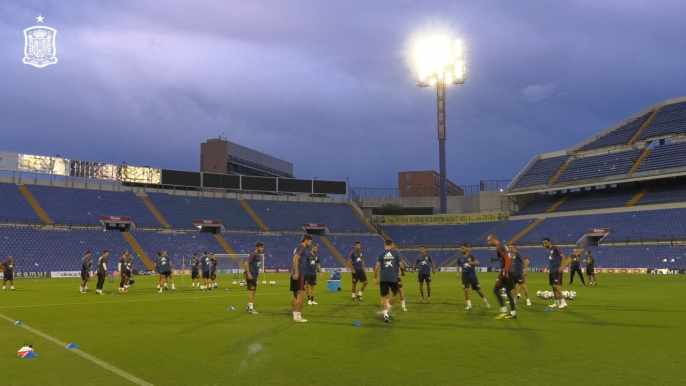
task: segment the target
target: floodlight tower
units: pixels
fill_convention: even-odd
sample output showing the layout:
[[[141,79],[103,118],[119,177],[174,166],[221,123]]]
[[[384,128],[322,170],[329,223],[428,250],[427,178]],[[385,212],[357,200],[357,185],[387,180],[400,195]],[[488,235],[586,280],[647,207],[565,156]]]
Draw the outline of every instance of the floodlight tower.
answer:
[[[464,63],[462,45],[460,41],[441,36],[423,38],[416,43],[414,52],[416,67],[417,87],[437,87],[437,105],[438,127],[440,187],[440,214],[447,214],[447,181],[445,145],[446,137],[446,122],[445,99],[447,86],[457,84],[464,84],[466,80],[466,69]]]

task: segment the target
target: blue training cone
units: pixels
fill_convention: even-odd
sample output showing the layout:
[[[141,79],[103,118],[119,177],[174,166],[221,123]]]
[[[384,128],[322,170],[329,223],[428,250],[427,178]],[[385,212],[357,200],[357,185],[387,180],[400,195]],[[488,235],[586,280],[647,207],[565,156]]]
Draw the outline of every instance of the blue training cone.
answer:
[[[34,353],[36,352],[30,351],[28,352],[22,356],[22,359],[36,358],[37,356],[38,355]]]
[[[233,305],[232,307],[231,305],[228,309],[228,310],[233,311],[234,309]]]
[[[66,346],[67,349],[75,349],[79,347],[75,344],[75,343],[71,343]]]
[[[20,321],[16,321],[14,324],[14,325],[19,326],[23,325],[24,324]]]
[[[361,326],[361,323],[359,321],[355,321],[357,322],[352,323],[352,326]]]
[[[552,308],[548,308],[547,310],[546,308],[546,312],[553,312],[553,309]]]
[[[410,297],[406,297],[406,300],[410,300]]]

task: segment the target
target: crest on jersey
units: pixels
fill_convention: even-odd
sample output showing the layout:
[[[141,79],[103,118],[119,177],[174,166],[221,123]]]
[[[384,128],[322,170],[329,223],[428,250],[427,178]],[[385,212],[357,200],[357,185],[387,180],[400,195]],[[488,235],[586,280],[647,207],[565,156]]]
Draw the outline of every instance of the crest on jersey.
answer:
[[[24,30],[25,43],[23,63],[31,65],[40,68],[57,63],[55,39],[57,31],[51,27],[39,26],[34,26]]]

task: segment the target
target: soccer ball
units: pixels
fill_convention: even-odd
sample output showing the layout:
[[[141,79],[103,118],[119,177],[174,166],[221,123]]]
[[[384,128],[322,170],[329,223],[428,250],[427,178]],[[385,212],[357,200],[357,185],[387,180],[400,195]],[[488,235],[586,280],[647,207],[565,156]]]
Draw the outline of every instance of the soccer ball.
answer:
[[[277,284],[276,283],[275,281],[270,281],[270,283],[269,284],[273,286]]]
[[[266,283],[266,281],[262,281],[262,284],[265,285]]]
[[[236,281],[232,281],[234,282],[232,283],[234,286],[238,284],[237,283]]]

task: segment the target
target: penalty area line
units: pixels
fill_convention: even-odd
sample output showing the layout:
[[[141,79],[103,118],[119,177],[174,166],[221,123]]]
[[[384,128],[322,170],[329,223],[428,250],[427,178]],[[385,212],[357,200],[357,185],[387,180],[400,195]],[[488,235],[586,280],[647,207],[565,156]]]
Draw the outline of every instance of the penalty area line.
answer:
[[[153,384],[143,380],[118,368],[103,361],[91,355],[84,352],[77,348],[68,350],[122,377],[138,385],[145,386],[153,386]],[[24,324],[20,326],[33,333],[66,349],[67,343],[61,341],[53,337],[39,331]],[[0,313],[0,318],[4,319],[12,323],[16,323],[14,320]]]

